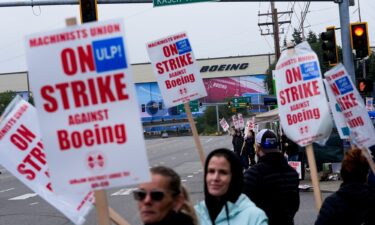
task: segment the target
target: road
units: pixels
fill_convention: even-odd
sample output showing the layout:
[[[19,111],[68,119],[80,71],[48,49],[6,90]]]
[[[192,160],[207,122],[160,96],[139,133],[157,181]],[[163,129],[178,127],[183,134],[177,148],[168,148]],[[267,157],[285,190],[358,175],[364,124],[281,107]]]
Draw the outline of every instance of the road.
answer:
[[[0,166],[0,198],[0,225],[70,225],[72,223],[46,202],[36,195]],[[203,170],[197,153],[195,149],[195,145],[192,137],[172,137],[163,139],[159,138],[146,140],[146,143],[150,166],[163,165],[174,168],[180,175],[183,182],[191,193],[191,197],[194,204],[203,199]],[[137,210],[136,202],[132,199],[131,192],[134,187],[126,187],[122,188],[116,188],[107,190],[108,204],[133,225],[141,224]],[[310,225],[314,223],[316,216],[315,205],[312,192],[301,192],[301,205],[299,211],[296,216],[296,225]],[[200,139],[206,154],[214,149],[222,147],[231,148],[231,140],[230,136],[212,137],[207,136]],[[85,225],[90,225],[97,224],[95,210],[92,210],[88,216]],[[327,197],[327,193],[323,193],[323,197]]]

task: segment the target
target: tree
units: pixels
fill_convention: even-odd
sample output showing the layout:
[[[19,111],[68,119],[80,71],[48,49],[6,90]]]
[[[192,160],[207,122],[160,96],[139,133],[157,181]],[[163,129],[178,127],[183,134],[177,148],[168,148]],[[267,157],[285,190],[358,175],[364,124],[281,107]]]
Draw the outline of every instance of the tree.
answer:
[[[311,44],[316,43],[318,42],[318,38],[317,36],[314,32],[310,30],[308,34],[307,40],[306,40],[311,46]]]
[[[301,43],[303,40],[301,36],[301,32],[298,32],[297,29],[294,29],[294,31],[292,35],[294,43],[297,44]]]
[[[7,92],[0,93],[0,116],[3,113],[5,109],[15,96],[16,94],[16,92],[12,91],[5,91]]]

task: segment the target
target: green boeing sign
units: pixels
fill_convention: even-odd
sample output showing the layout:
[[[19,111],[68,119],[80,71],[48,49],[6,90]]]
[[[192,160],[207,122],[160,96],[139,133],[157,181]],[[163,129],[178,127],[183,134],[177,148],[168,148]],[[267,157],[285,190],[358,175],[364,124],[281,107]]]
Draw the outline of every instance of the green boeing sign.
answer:
[[[182,4],[194,3],[201,2],[207,2],[210,0],[153,0],[153,5],[154,7],[165,6],[175,5]]]

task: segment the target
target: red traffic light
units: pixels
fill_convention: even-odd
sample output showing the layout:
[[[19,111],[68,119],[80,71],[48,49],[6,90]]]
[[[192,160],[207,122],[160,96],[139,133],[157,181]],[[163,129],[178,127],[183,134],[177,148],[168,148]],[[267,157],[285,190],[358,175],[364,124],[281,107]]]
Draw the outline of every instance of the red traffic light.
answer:
[[[363,27],[357,26],[356,28],[355,26],[353,33],[357,36],[362,36],[364,33],[365,32]]]
[[[368,31],[368,27],[367,22],[360,22],[358,23],[351,23],[350,26],[350,32],[351,44],[352,48],[355,52],[356,58],[362,59],[370,55],[371,53],[369,42]]]

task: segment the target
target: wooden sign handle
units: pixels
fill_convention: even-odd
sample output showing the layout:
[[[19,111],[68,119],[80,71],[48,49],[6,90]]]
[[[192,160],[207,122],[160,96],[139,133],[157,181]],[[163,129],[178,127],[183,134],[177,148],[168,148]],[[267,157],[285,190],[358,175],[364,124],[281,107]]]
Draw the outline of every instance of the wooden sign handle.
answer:
[[[110,222],[109,215],[108,204],[105,190],[97,190],[99,191],[94,191],[95,201],[97,217],[98,221],[98,225],[108,225],[112,224]]]
[[[372,157],[371,156],[368,149],[366,148],[361,148],[362,152],[366,159],[370,167],[370,168],[375,175],[375,164]]]
[[[205,160],[205,156],[202,145],[201,144],[196,127],[194,120],[192,116],[191,110],[189,104],[189,102],[185,103],[184,102],[185,111],[187,115],[187,118],[189,122],[192,132],[196,146],[201,162],[203,167],[204,167]]]
[[[113,209],[110,206],[109,208],[109,214],[111,221],[115,223],[117,225],[129,225],[131,224],[122,217]]]
[[[316,204],[316,208],[319,213],[322,203],[322,197],[320,187],[317,170],[315,158],[312,144],[311,144],[307,146],[306,147],[306,152],[308,160],[308,162],[310,170],[310,176],[312,181],[314,196]]]

